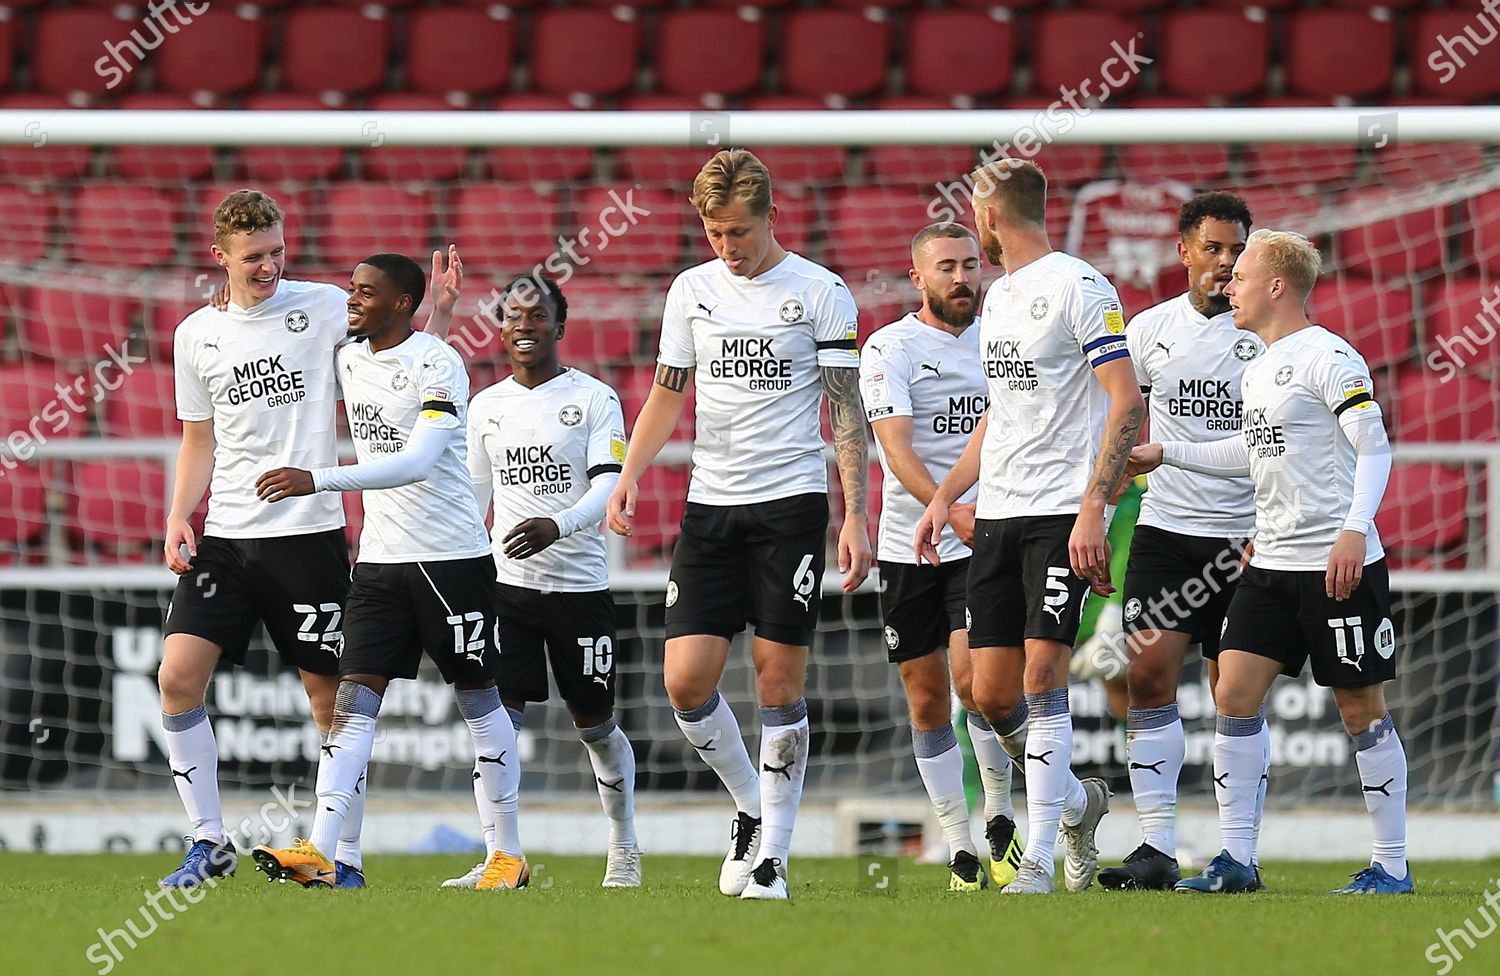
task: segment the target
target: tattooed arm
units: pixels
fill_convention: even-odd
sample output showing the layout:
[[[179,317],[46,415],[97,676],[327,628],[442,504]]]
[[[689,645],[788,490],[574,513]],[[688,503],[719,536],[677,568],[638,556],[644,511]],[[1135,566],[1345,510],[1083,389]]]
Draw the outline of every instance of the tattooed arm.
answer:
[[[653,387],[634,424],[620,478],[606,505],[606,523],[619,535],[631,535],[635,509],[637,482],[673,434],[685,402],[687,387],[694,373],[693,367],[676,367],[658,363]]]
[[[1094,374],[1110,397],[1110,405],[1099,455],[1082,500],[1081,508],[1069,542],[1070,558],[1074,573],[1092,584],[1096,591],[1106,595],[1114,590],[1109,577],[1110,550],[1106,538],[1104,519],[1106,505],[1125,480],[1132,449],[1137,443],[1147,413],[1132,365],[1128,359],[1117,359],[1098,366]]]
[[[820,367],[822,382],[829,403],[835,455],[844,492],[845,517],[838,544],[838,568],[846,575],[843,590],[850,593],[864,581],[870,568],[871,556],[866,517],[867,510],[868,456],[864,411],[859,386],[859,371],[854,367]]]

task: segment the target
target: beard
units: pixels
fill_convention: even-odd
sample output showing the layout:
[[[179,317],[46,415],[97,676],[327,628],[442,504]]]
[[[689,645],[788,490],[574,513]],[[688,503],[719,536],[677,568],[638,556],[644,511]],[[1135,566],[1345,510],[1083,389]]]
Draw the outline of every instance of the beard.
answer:
[[[952,328],[964,329],[971,325],[977,316],[978,310],[977,296],[969,289],[964,293],[946,297],[930,292],[925,292],[924,297],[933,314],[941,321]],[[969,299],[967,306],[962,306],[958,303],[965,298]]]

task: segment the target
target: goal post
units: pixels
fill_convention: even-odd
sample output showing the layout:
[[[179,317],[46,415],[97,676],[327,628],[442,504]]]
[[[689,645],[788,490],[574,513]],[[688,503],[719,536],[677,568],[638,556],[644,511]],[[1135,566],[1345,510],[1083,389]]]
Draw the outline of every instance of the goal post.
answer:
[[[172,576],[160,565],[160,536],[178,441],[171,385],[171,330],[220,280],[206,250],[212,204],[230,188],[263,185],[288,211],[288,276],[343,283],[358,257],[384,249],[422,255],[451,241],[460,245],[468,277],[451,340],[470,363],[475,390],[505,375],[494,302],[498,284],[537,267],[561,279],[571,307],[563,357],[616,386],[631,424],[649,386],[663,298],[672,273],[710,257],[686,197],[692,174],[715,148],[761,149],[774,177],[780,240],[843,275],[861,310],[861,338],[918,304],[905,274],[910,237],[932,219],[968,220],[966,173],[1001,152],[1034,157],[1049,175],[1051,239],[1100,267],[1118,285],[1129,316],[1187,287],[1174,250],[1177,208],[1194,190],[1225,189],[1245,197],[1259,225],[1302,231],[1319,243],[1329,268],[1310,300],[1314,319],[1349,337],[1370,362],[1395,445],[1396,467],[1378,525],[1390,551],[1402,676],[1389,691],[1410,756],[1413,804],[1474,811],[1494,803],[1500,751],[1500,450],[1496,438],[1500,321],[1500,109],[1409,106],[1301,109],[1100,109],[1061,113],[1036,111],[583,112],[165,112],[0,110],[0,155],[53,162],[82,146],[84,167],[63,180],[0,179],[0,209],[16,233],[0,250],[0,301],[9,324],[0,371],[0,518],[0,789],[113,800],[169,794],[154,681]],[[899,681],[887,660],[874,585],[845,597],[831,559],[808,685],[814,759],[807,780],[810,799],[921,797]],[[661,684],[665,569],[686,488],[692,430],[687,422],[642,485],[643,533],[609,543],[620,628],[616,654],[621,722],[635,744],[643,796],[713,790],[713,777],[680,738]],[[300,690],[258,637],[245,670],[219,672],[209,692],[227,791],[305,781],[316,755]],[[392,688],[375,761],[376,791],[468,791],[466,735],[435,671]],[[1279,682],[1270,705],[1278,759],[1272,804],[1358,804],[1348,745],[1328,695],[1304,679]],[[565,711],[557,700],[528,712],[523,752],[527,792],[591,796],[594,781]],[[1078,770],[1105,774],[1123,791],[1123,735],[1096,684],[1073,685]],[[1211,803],[1212,709],[1195,662],[1181,700],[1190,735],[1183,799]],[[753,676],[740,638],[722,689],[755,736]],[[127,152],[151,163],[123,176]],[[829,465],[836,524],[841,507],[835,469]],[[352,526],[360,519],[357,498],[345,499]]]

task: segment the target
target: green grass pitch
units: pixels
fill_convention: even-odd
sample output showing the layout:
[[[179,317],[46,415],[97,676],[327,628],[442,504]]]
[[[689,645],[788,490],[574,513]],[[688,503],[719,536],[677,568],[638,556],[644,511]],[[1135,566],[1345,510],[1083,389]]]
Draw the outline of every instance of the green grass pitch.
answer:
[[[1483,894],[1500,884],[1500,861],[1418,863],[1415,897],[1336,899],[1326,894],[1358,865],[1272,863],[1264,870],[1271,892],[1246,897],[1091,891],[1038,898],[948,893],[945,868],[899,861],[893,881],[877,892],[857,859],[794,859],[792,903],[743,903],[718,895],[716,859],[646,855],[643,890],[601,891],[602,858],[538,856],[533,888],[519,892],[438,891],[436,883],[473,863],[462,856],[373,856],[366,862],[371,887],[363,891],[315,891],[265,882],[246,858],[239,873],[158,929],[117,961],[90,946],[131,917],[144,932],[145,894],[171,865],[169,857],[130,855],[57,856],[0,853],[1,974],[101,973],[108,959],[115,974],[428,973],[562,973],[603,976],[625,973],[754,974],[1108,973],[1153,976],[1170,973],[1409,974],[1441,971],[1425,956],[1438,928],[1453,930],[1471,918],[1484,931]],[[1499,932],[1450,968],[1459,975],[1500,972]]]

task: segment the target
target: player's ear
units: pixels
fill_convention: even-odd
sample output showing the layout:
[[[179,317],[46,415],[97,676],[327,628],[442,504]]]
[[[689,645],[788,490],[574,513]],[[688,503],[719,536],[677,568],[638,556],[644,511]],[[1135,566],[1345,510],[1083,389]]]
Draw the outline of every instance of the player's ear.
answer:
[[[1179,258],[1184,267],[1189,267],[1190,263],[1187,245],[1185,240],[1179,238],[1176,244],[1176,247]]]
[[[565,330],[565,323],[559,323],[556,325],[555,340],[558,341],[562,340]]]

